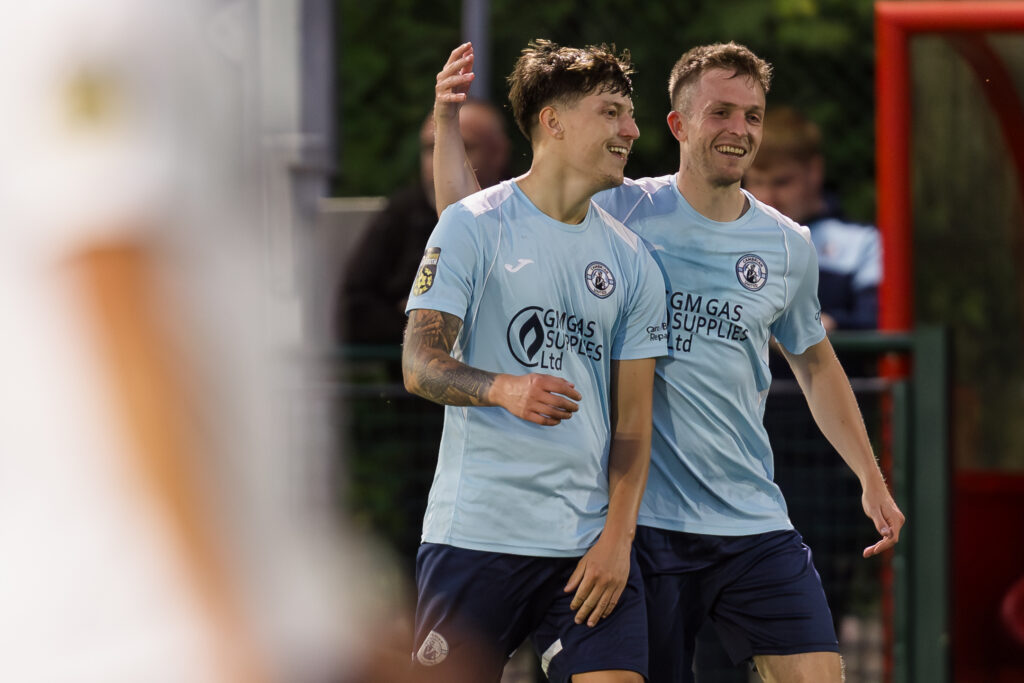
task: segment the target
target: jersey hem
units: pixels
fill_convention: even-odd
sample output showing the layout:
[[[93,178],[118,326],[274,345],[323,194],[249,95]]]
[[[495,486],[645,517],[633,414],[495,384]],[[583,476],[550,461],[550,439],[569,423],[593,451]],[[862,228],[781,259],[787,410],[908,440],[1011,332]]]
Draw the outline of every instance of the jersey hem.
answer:
[[[640,514],[636,525],[668,531],[707,535],[726,536],[747,536],[778,531],[796,530],[789,520],[777,520],[767,523],[745,526],[730,525],[730,526],[701,523],[683,522],[676,520],[665,520]]]
[[[450,546],[470,550],[534,557],[545,557],[560,558],[581,557],[586,553],[590,546],[573,549],[540,548],[534,547],[511,546],[501,544],[443,538],[430,537],[424,533],[421,543],[431,543]]]

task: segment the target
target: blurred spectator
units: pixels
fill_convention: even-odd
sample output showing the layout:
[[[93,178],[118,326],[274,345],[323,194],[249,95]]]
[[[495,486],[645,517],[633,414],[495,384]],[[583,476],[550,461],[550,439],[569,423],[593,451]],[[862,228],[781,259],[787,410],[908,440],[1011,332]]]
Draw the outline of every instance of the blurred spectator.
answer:
[[[433,182],[434,125],[432,112],[426,118],[420,131],[420,181],[399,190],[389,198],[387,205],[367,229],[348,259],[336,303],[335,332],[340,342],[400,345],[406,320],[405,305],[411,282],[422,257],[425,243],[437,221]],[[488,187],[507,177],[510,147],[502,114],[495,105],[479,100],[471,100],[461,108],[460,122],[468,156],[474,167],[482,187]]]
[[[781,106],[771,108],[766,115],[761,147],[744,180],[745,187],[758,198],[799,223],[810,228],[819,263],[819,299],[822,310],[822,323],[828,333],[838,329],[872,329],[876,327],[878,306],[877,290],[881,275],[881,249],[879,233],[875,227],[843,221],[837,202],[825,192],[825,164],[819,127],[794,109]]]

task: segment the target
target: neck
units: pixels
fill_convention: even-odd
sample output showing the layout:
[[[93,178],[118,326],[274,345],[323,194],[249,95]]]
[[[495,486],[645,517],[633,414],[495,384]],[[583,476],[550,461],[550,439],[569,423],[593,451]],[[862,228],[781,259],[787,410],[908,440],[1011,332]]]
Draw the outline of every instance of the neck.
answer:
[[[747,198],[740,189],[740,182],[728,185],[717,186],[686,172],[686,169],[681,167],[677,177],[677,188],[692,208],[705,217],[718,222],[729,222],[739,219],[749,207]]]
[[[519,187],[538,209],[553,219],[569,224],[578,224],[585,220],[593,194],[603,188],[594,188],[592,182],[587,182],[571,173],[567,169],[554,164],[544,163],[536,158],[528,172],[516,180]]]

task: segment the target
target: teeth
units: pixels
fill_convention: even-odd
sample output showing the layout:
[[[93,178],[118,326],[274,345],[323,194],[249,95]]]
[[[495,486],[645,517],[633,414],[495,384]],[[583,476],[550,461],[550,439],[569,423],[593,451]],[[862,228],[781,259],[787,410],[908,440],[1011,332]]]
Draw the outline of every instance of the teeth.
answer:
[[[723,145],[716,147],[716,150],[723,153],[736,155],[741,156],[745,155],[746,152],[742,148],[729,145]]]
[[[629,154],[628,153],[628,149],[624,147],[620,146],[609,146],[608,149],[613,153],[625,155]]]

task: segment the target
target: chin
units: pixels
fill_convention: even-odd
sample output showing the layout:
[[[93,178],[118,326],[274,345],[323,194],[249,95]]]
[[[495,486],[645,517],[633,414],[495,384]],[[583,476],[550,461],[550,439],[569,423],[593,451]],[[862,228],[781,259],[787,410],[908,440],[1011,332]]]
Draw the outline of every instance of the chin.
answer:
[[[729,187],[739,185],[742,179],[742,174],[720,174],[711,178],[711,184],[716,187]]]
[[[598,181],[595,193],[622,185],[624,181],[624,174],[620,173],[621,174],[604,176]]]

